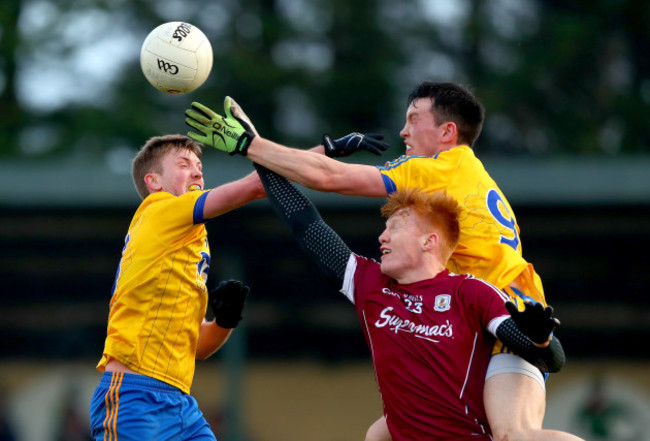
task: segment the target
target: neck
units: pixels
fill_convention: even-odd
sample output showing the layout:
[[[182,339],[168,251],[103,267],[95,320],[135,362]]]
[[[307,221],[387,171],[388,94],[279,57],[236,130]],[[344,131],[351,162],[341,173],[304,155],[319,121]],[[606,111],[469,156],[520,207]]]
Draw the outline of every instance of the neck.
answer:
[[[417,270],[414,270],[395,278],[396,281],[401,284],[408,284],[435,278],[437,275],[445,269],[444,265],[437,261],[432,263],[421,268]]]

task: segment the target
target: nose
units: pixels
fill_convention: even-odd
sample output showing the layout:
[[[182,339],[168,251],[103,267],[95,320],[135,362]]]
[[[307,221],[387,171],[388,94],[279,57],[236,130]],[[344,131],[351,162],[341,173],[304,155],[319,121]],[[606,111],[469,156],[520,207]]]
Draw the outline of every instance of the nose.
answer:
[[[399,133],[400,137],[405,138],[407,137],[407,133],[408,121],[404,126]]]
[[[386,243],[388,240],[389,236],[387,230],[388,229],[384,229],[382,233],[380,235],[378,239],[380,244],[382,245]]]

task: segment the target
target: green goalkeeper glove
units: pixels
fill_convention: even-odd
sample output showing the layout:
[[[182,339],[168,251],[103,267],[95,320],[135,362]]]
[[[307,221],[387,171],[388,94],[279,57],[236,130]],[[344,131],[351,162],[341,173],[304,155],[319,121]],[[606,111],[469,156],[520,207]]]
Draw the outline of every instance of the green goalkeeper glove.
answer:
[[[253,133],[256,136],[260,136],[250,119],[246,114],[238,103],[234,99],[230,97],[225,97],[230,99],[231,103],[230,108],[231,113],[242,125],[246,126],[248,131]]]
[[[197,141],[233,155],[236,153],[246,156],[248,148],[253,138],[256,136],[254,127],[244,119],[236,117],[232,112],[233,103],[236,105],[235,109],[241,110],[231,98],[227,96],[224,101],[224,107],[225,117],[219,115],[207,107],[197,102],[193,102],[190,109],[185,110],[186,124],[200,133],[188,132],[189,137]]]

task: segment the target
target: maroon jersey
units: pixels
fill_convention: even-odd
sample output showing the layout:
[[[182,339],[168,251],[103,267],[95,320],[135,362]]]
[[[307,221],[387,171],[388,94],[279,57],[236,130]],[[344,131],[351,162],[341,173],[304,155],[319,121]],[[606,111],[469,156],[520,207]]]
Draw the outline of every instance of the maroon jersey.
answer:
[[[446,270],[438,274],[435,278],[409,284],[401,284],[382,274],[378,262],[352,254],[347,268],[342,292],[355,304],[371,355],[388,425],[393,441],[434,439],[439,440],[492,440],[482,399],[486,371],[495,339],[494,334],[497,326],[509,316],[504,304],[507,299],[504,293],[487,283],[470,275],[455,275]]]

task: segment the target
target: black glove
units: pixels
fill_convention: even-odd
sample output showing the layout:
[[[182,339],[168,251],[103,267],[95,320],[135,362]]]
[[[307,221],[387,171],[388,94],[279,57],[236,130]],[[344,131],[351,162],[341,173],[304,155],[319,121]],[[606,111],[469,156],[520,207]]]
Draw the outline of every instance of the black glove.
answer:
[[[215,317],[217,323],[220,327],[230,329],[235,328],[242,318],[242,313],[247,296],[251,289],[240,281],[231,279],[229,280],[220,282],[216,288],[209,292],[208,300]]]
[[[334,140],[327,134],[323,135],[322,141],[325,148],[325,154],[329,157],[341,157],[348,156],[359,150],[366,150],[378,156],[389,147],[387,143],[383,142],[383,135],[377,134],[365,134],[354,132],[341,138]]]
[[[545,307],[542,303],[533,303],[529,301],[524,302],[525,307],[524,311],[519,311],[514,303],[509,301],[505,305],[512,318],[520,331],[530,339],[533,343],[542,344],[548,341],[550,335],[560,324],[559,320],[553,317],[553,308],[550,306]]]

